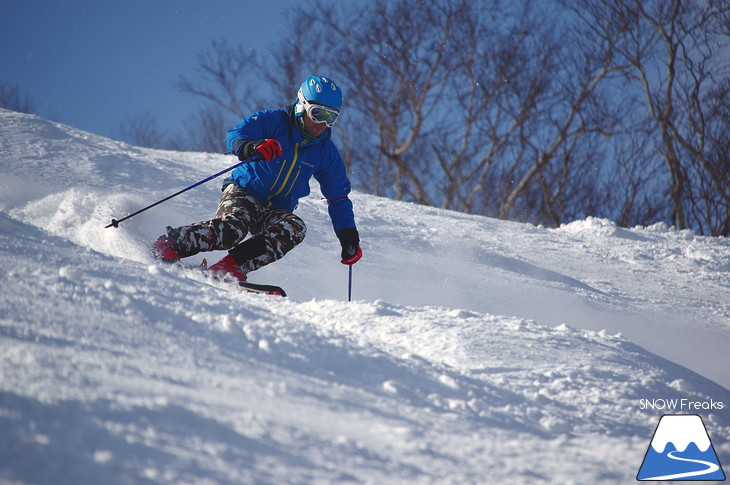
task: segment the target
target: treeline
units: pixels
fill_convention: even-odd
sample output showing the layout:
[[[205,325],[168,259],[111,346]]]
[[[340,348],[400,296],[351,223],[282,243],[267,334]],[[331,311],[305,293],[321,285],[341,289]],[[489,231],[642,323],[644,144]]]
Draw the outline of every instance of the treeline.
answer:
[[[185,147],[169,142],[168,147],[222,151],[223,133],[241,117],[253,111],[295,101],[297,85],[311,73],[330,75],[345,88],[345,107],[335,135],[356,187],[369,193],[476,214],[553,226],[591,215],[609,218],[623,226],[646,225],[661,221],[702,234],[727,236],[730,231],[730,0],[619,0],[474,2],[467,0],[375,0],[367,2],[307,3],[289,16],[281,44],[264,53],[216,40],[198,56],[199,71],[179,78],[178,88],[208,102],[189,123]],[[148,118],[130,122],[127,135],[142,137],[156,129]]]

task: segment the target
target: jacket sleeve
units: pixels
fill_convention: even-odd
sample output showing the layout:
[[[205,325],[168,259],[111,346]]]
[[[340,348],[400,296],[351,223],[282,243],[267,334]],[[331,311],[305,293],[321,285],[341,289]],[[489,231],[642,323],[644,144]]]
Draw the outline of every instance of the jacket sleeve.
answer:
[[[229,153],[238,154],[236,150],[240,149],[242,142],[237,140],[255,141],[270,137],[265,134],[271,131],[268,126],[272,123],[272,111],[259,111],[242,120],[232,129],[227,132],[227,148]]]
[[[321,168],[314,175],[315,179],[319,182],[322,193],[328,202],[328,210],[335,232],[338,233],[344,229],[356,227],[352,202],[348,197],[351,190],[351,185],[346,173],[346,169],[338,151],[332,142],[327,142],[323,151]]]

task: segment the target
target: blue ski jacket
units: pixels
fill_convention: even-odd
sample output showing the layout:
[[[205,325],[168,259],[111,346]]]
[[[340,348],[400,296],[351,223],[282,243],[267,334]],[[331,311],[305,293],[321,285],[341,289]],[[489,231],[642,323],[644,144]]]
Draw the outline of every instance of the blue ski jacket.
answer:
[[[337,148],[331,140],[331,130],[327,129],[321,136],[313,140],[307,139],[296,125],[292,106],[283,109],[258,111],[247,117],[227,133],[227,148],[231,152],[234,140],[241,139],[255,141],[266,139],[275,139],[281,144],[283,155],[267,162],[262,160],[237,167],[224,182],[224,186],[234,183],[253,195],[269,208],[293,211],[298,204],[298,200],[310,193],[309,182],[312,176],[319,182],[321,191],[328,202],[328,210],[335,232],[355,226],[352,202],[348,197],[351,186],[346,174],[346,169]]]

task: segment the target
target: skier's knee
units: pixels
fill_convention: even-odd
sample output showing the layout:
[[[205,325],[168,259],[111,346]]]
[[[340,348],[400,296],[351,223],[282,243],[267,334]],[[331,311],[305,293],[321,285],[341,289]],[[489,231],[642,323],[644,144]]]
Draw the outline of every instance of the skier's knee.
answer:
[[[273,247],[278,259],[290,251],[304,240],[306,233],[306,226],[301,218],[292,214],[279,222],[267,232],[272,241]]]

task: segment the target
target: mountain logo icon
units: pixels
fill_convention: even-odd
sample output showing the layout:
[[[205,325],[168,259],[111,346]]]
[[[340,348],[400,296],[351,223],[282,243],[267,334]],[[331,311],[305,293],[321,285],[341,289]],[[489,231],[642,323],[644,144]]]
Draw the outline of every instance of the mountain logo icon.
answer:
[[[722,481],[726,478],[702,419],[699,415],[685,414],[663,415],[658,424],[637,475],[637,481],[683,480],[694,481]]]

